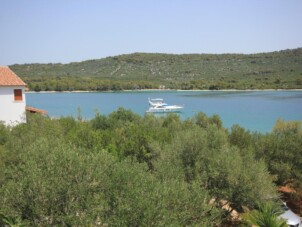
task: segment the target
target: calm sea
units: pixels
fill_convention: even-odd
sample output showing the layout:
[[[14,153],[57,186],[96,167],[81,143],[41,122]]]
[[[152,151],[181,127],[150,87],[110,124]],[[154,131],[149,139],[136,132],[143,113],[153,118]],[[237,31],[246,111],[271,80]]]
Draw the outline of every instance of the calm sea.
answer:
[[[148,108],[148,98],[163,98],[169,104],[180,104],[186,106],[180,116],[183,119],[190,118],[199,112],[203,112],[209,116],[217,113],[221,118],[225,127],[231,128],[233,124],[237,124],[251,131],[258,131],[263,133],[271,131],[277,119],[281,118],[285,120],[302,120],[302,91],[199,91],[136,91],[134,92],[116,92],[76,93],[27,93],[26,97],[27,101],[27,105],[42,109],[47,110],[50,117],[72,116],[77,117],[79,109],[82,117],[86,119],[90,119],[94,117],[96,112],[105,115],[109,114],[114,111],[119,107],[123,107],[143,116]]]

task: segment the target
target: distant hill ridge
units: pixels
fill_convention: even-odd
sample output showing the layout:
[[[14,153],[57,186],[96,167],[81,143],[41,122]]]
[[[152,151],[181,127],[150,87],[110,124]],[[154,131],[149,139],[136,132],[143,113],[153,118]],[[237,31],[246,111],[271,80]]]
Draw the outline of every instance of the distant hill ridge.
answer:
[[[90,60],[65,64],[30,64],[14,65],[10,66],[29,86],[33,90],[94,90],[98,91],[109,90],[135,89],[154,88],[162,87],[174,89],[265,89],[269,88],[274,89],[293,89],[302,88],[302,47],[297,49],[285,50],[267,53],[249,54],[183,54],[139,53],[127,54],[99,59]]]

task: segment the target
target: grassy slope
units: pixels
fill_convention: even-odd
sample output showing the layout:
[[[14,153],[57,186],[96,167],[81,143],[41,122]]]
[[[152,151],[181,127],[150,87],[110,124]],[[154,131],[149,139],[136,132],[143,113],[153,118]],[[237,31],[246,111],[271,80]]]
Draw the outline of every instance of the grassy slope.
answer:
[[[10,66],[16,73],[28,83],[30,87],[48,80],[55,80],[73,79],[73,83],[79,82],[83,80],[100,81],[102,80],[126,82],[133,81],[149,81],[157,85],[162,84],[169,88],[198,89],[218,88],[219,89],[235,88],[239,89],[288,88],[302,88],[302,48],[297,49],[275,52],[244,55],[242,54],[222,54],[218,55],[208,54],[188,54],[180,55],[149,53],[137,53],[104,58],[105,59],[91,60],[67,64],[34,64],[14,65]]]

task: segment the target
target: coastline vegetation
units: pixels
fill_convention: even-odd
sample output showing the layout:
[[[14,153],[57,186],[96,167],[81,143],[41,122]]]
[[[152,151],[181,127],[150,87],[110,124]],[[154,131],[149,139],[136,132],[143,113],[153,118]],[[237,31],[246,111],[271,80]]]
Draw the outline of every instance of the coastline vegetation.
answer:
[[[107,116],[97,114],[92,120],[83,121],[80,115],[78,118],[66,117],[55,119],[29,114],[27,123],[10,128],[0,124],[0,225],[39,226],[57,225],[68,226],[200,226],[221,226],[229,221],[229,212],[222,209],[218,203],[222,200],[228,201],[231,207],[241,212],[278,200],[279,196],[275,187],[289,184],[298,191],[302,189],[302,133],[301,122],[286,122],[280,119],[276,123],[272,132],[266,134],[252,133],[235,124],[230,131],[224,128],[218,115],[207,116],[203,113],[199,113],[190,119],[183,121],[176,115],[172,114],[159,118],[152,115],[139,116],[128,110],[120,108]],[[239,224],[246,224],[241,220]]]
[[[159,118],[152,115],[140,116],[128,110],[120,108],[107,116],[96,114],[94,118],[88,121],[83,121],[81,116],[55,119],[32,114],[27,115],[28,122],[14,127],[7,127],[0,123],[0,226],[87,226],[225,226],[234,225],[247,226],[260,217],[282,226],[285,224],[273,214],[282,195],[277,192],[277,188],[284,186],[293,190],[289,195],[290,201],[297,201],[295,212],[302,214],[302,126],[300,121],[285,122],[280,118],[276,123],[272,132],[263,134],[246,130],[238,125],[234,125],[230,130],[223,128],[219,115],[207,116],[202,112],[189,119],[182,121],[177,115],[171,114]],[[249,90],[256,89],[302,89],[302,48],[269,53],[249,54],[186,54],[182,55],[137,53],[67,64],[27,64],[10,66],[27,84],[31,91],[112,91],[146,89],[218,90],[227,89]],[[233,209],[243,215],[238,220],[231,219]],[[221,204],[226,202],[231,209],[223,210]]]
[[[233,89],[245,90],[250,89],[302,89],[302,48],[268,53],[250,54],[184,54],[180,55],[151,53],[138,53],[122,55],[100,59],[77,62],[66,64],[32,64],[12,65],[9,67],[26,82],[30,90],[35,91],[74,91],[78,90],[93,91],[111,91],[145,89],[156,89],[160,88],[190,90],[196,89],[201,90],[210,90]]]

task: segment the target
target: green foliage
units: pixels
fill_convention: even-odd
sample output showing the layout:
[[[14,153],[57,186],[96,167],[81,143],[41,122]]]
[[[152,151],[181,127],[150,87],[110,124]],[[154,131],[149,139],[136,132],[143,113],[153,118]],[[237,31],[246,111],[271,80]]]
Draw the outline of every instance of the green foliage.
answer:
[[[222,128],[222,122],[220,118],[217,114],[215,114],[211,117],[206,116],[203,112],[199,112],[198,114],[193,117],[193,119],[192,119],[194,123],[203,128],[207,128],[211,125],[216,125],[217,128]]]
[[[0,123],[0,146],[5,144],[7,141],[9,134],[9,130],[5,125]]]
[[[278,217],[282,212],[281,208],[276,206],[272,203],[264,203],[266,204],[258,205],[258,209],[252,211],[248,213],[247,213],[243,216],[246,221],[251,225],[253,225],[261,227],[287,227],[286,221],[279,218]]]
[[[229,137],[231,145],[236,145],[238,148],[243,149],[248,148],[251,144],[252,140],[251,142],[252,137],[250,133],[243,128],[238,125],[233,125],[231,129],[231,132]]]
[[[283,134],[287,135],[296,134],[302,133],[302,122],[300,121],[291,121],[285,122],[284,120],[280,119],[278,119],[274,126],[273,131],[274,133],[282,135]]]
[[[19,154],[23,160],[27,159],[24,164],[20,165],[18,169],[12,169],[9,173],[8,177],[12,179],[4,186],[1,193],[6,202],[2,201],[3,206],[2,208],[6,214],[13,215],[12,211],[20,215],[23,219],[27,220],[36,225],[72,225],[79,224],[83,225],[88,224],[87,220],[97,220],[97,213],[102,212],[106,205],[101,192],[106,179],[102,172],[107,171],[111,163],[108,157],[102,153],[94,154],[96,153],[89,154],[80,149],[71,148],[67,146],[60,140],[49,141],[44,139],[37,141],[27,148],[23,148],[23,153]],[[94,212],[88,212],[87,208]]]
[[[302,178],[302,155],[301,151],[302,143],[302,133],[301,122],[296,121],[292,121],[286,122],[282,120],[278,120],[275,125],[272,133],[257,139],[257,143],[255,143],[256,149],[255,147],[256,153],[258,158],[263,158],[266,162],[268,166],[269,170],[272,174],[276,175],[277,179],[277,183],[281,185],[289,181],[294,181],[294,183],[301,186]]]
[[[268,172],[264,162],[254,160],[253,151],[248,151],[243,154],[236,148],[229,145],[226,130],[218,129],[214,124],[206,129],[194,127],[188,130],[177,133],[171,144],[165,148],[164,152],[170,154],[166,161],[174,162],[183,167],[184,174],[183,176],[188,183],[197,182],[213,196],[219,200],[224,199],[228,200],[234,208],[241,211],[243,205],[253,207],[257,201],[259,202],[264,199],[277,197],[275,189],[271,183],[271,177]],[[171,156],[173,152],[177,155],[175,157]],[[180,160],[175,160],[177,156]]]
[[[70,226],[104,225],[125,226],[218,226],[223,224],[225,218],[217,203],[208,203],[214,198],[218,201],[222,199],[228,201],[233,208],[241,212],[243,206],[252,208],[262,201],[278,197],[269,171],[284,181],[290,179],[301,179],[301,168],[299,148],[301,147],[301,129],[299,125],[279,121],[273,132],[264,135],[252,134],[235,125],[230,133],[222,127],[222,122],[217,115],[209,117],[200,112],[193,118],[182,122],[178,116],[173,114],[158,118],[150,114],[143,117],[121,108],[107,116],[96,114],[94,119],[87,121],[70,117],[55,119],[29,114],[27,123],[10,128],[0,125],[0,225],[47,226],[51,225]]]
[[[220,215],[217,209],[207,204],[209,198],[206,191],[202,191],[197,184],[189,185],[182,181],[171,179],[167,179],[163,181],[159,181],[153,174],[146,173],[147,169],[128,160],[115,166],[111,171],[109,175],[112,184],[106,193],[106,197],[109,198],[109,209],[106,214],[109,218],[108,225],[127,226],[145,226],[188,225],[213,226],[215,222],[219,222],[218,218]]]
[[[302,48],[297,49],[276,52],[244,55],[242,54],[191,54],[175,55],[171,54],[139,53],[109,57],[102,59],[85,61],[77,63],[63,64],[34,64],[14,65],[10,66],[28,85],[31,90],[38,91],[47,91],[51,90],[60,91],[87,90],[96,91],[148,89],[162,87],[174,89],[207,89],[211,90],[228,89],[287,89],[302,88],[301,78],[302,68]]]
[[[22,221],[20,217],[16,217],[16,218],[3,215],[4,214],[0,214],[0,226],[18,227],[21,227],[26,226],[23,221]]]

